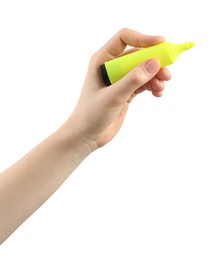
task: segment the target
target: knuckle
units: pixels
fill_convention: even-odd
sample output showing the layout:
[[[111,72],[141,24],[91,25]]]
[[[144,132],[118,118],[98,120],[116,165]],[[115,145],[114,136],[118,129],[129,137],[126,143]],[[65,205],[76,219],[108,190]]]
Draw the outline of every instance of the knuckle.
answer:
[[[128,29],[129,28],[124,27],[120,29],[119,32],[119,33],[123,34],[121,33],[126,33]]]
[[[121,29],[118,31],[119,36],[120,35],[127,35],[125,34],[129,33],[130,29],[125,27]]]
[[[99,51],[95,51],[97,52],[94,52],[90,58],[90,61],[93,62],[94,62],[98,59],[99,55]]]
[[[103,58],[101,53],[100,51],[96,51],[95,54],[94,52],[90,58],[89,62],[89,66],[91,66],[93,68],[97,68],[104,62],[104,58]]]
[[[135,70],[133,70],[129,75],[129,79],[132,84],[137,85],[141,85],[143,84],[145,80],[145,76],[143,72],[141,70],[137,69]]]

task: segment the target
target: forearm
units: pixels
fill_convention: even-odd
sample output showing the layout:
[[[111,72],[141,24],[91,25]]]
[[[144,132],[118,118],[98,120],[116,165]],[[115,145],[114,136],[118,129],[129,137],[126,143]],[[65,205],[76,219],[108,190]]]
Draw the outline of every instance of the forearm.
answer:
[[[0,244],[20,225],[35,211],[53,194],[82,161],[87,156],[89,155],[92,149],[78,134],[71,137],[70,132],[63,128],[54,133],[12,166],[0,175]]]

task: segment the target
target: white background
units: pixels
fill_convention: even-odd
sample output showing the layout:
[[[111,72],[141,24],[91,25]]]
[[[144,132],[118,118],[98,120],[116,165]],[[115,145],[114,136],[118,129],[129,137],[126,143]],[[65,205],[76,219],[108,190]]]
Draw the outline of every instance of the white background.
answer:
[[[224,151],[223,125],[223,73],[224,45],[223,28],[224,20],[221,0],[205,1],[149,0],[129,1],[65,1],[48,0],[28,1],[0,0],[0,172],[12,164],[61,125],[71,113],[77,101],[91,55],[121,28],[128,27],[147,34],[162,35],[169,41],[176,42],[195,41],[196,47],[180,56],[176,63],[169,67],[173,77],[166,85],[164,96],[159,99],[145,92],[134,100],[122,129],[113,141],[103,148],[90,155],[57,192],[0,247],[0,260],[10,260],[14,259],[33,260],[40,259],[119,260],[210,259],[224,259],[224,177],[223,155]]]

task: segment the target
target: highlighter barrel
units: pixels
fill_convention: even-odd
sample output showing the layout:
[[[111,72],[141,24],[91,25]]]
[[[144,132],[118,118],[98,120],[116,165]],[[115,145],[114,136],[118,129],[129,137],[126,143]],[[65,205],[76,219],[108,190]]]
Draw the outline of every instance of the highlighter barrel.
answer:
[[[159,44],[142,49],[128,54],[114,59],[106,62],[99,67],[100,72],[104,82],[106,86],[108,86],[114,83],[119,80],[124,76],[131,70],[141,63],[149,59],[154,58],[159,60],[162,68],[174,63],[178,56],[183,52],[195,46],[194,42],[189,42],[178,44],[165,41]]]

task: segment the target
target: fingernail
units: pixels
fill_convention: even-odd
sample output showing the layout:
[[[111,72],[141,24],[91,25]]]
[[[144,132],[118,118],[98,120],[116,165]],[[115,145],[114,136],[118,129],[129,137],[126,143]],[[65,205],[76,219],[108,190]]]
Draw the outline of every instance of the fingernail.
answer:
[[[160,67],[160,63],[159,61],[155,59],[153,59],[149,60],[147,63],[146,61],[145,67],[148,72],[152,74],[157,72],[158,71]]]

